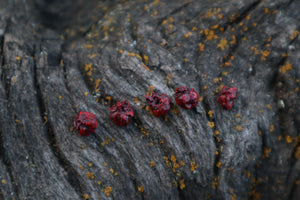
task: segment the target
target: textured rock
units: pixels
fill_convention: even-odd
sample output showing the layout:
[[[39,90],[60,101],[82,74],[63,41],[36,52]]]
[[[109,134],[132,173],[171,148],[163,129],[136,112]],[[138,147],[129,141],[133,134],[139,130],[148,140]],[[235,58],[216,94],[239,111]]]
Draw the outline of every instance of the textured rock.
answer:
[[[201,199],[300,199],[300,114],[299,84],[300,74],[300,17],[299,13],[300,2],[295,0],[255,0],[169,1],[165,0],[145,1],[91,1],[1,0],[0,5],[0,146],[0,199]],[[154,88],[171,97],[173,103],[171,111],[165,117],[157,118],[152,115],[144,96],[151,93]],[[124,99],[131,104],[135,113],[132,123],[125,127],[116,127],[109,117],[109,107]],[[99,123],[95,133],[87,137],[80,137],[72,125],[78,111],[94,112]],[[174,93],[177,86],[193,87],[199,93],[200,101],[195,109],[189,110],[182,109],[174,102]],[[237,87],[238,95],[231,111],[222,110],[217,99],[223,85]]]

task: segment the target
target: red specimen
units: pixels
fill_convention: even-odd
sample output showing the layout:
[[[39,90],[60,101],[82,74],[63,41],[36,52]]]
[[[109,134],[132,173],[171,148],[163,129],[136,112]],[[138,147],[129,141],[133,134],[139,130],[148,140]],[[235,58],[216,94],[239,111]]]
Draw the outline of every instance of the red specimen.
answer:
[[[97,121],[96,117],[93,113],[82,111],[80,111],[79,114],[74,121],[74,125],[79,132],[80,135],[83,136],[88,136],[95,132],[96,129],[98,124]]]
[[[195,88],[186,88],[185,86],[181,86],[181,87],[176,88],[175,95],[175,100],[178,105],[186,109],[191,109],[195,107],[198,103],[199,99],[199,95],[198,94],[194,89]]]
[[[223,109],[230,110],[232,109],[233,105],[233,100],[236,99],[237,95],[237,88],[235,87],[231,88],[224,86],[223,87],[218,98],[218,102],[219,102]]]
[[[120,126],[124,126],[130,123],[132,119],[134,116],[134,112],[132,107],[129,103],[124,100],[120,102],[118,102],[110,108],[110,118],[116,125]]]
[[[171,108],[171,101],[169,97],[167,95],[156,92],[152,92],[152,95],[150,96],[148,95],[144,95],[145,98],[148,103],[149,103],[151,111],[152,111],[155,117],[159,117],[166,114]]]

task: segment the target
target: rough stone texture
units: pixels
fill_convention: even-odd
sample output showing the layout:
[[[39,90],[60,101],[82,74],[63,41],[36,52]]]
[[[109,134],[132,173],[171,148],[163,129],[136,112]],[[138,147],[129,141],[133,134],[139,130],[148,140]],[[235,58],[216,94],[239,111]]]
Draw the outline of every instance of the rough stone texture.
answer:
[[[211,0],[185,1],[179,0],[87,1],[75,0],[56,1],[38,0],[25,1],[17,0],[1,0],[0,5],[0,160],[0,199],[221,199],[300,199],[300,102],[299,95],[300,63],[300,0]],[[155,118],[151,113],[143,96],[155,88],[172,97],[172,109],[164,118]],[[116,127],[109,118],[109,107],[122,99],[128,100],[136,112],[133,122],[126,127]],[[194,110],[184,110],[176,105],[174,99],[175,88],[182,85],[195,88],[200,94],[200,102]],[[99,124],[95,133],[88,137],[80,137],[72,125],[78,111],[94,112]],[[238,87],[238,96],[231,111],[223,110],[216,100],[222,85]]]

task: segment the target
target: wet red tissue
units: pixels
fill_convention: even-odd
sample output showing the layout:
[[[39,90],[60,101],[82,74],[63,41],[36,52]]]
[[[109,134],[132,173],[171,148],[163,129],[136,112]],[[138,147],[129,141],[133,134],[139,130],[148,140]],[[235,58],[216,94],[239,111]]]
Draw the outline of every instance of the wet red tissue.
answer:
[[[186,88],[185,86],[181,86],[181,87],[176,88],[175,95],[175,100],[177,104],[181,107],[185,108],[186,109],[191,109],[197,106],[199,100],[199,96],[197,92],[193,89],[195,88]]]
[[[95,132],[96,129],[98,124],[97,121],[96,117],[93,113],[82,111],[80,111],[79,114],[74,121],[74,125],[78,131],[81,136],[88,136]]]
[[[134,112],[132,107],[129,103],[124,100],[120,102],[118,102],[110,108],[110,119],[118,126],[124,126],[129,124],[134,116]]]
[[[159,117],[166,114],[171,108],[171,102],[170,98],[166,95],[158,92],[152,92],[151,96],[147,95],[144,95],[144,96],[146,100],[149,104],[150,108],[153,113],[153,114],[155,117]]]
[[[234,101],[232,100],[236,99],[237,95],[237,88],[235,87],[230,88],[226,86],[225,85],[222,89],[218,98],[218,101],[223,109],[227,110],[231,110],[233,106]]]

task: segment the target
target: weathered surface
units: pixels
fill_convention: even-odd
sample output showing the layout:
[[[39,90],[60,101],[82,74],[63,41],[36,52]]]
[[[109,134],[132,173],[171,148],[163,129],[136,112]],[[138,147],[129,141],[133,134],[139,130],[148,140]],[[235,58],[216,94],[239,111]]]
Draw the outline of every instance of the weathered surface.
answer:
[[[0,5],[0,63],[1,67],[0,98],[0,199],[245,199],[300,199],[300,109],[299,90],[300,68],[300,14],[300,0],[263,0],[163,1],[136,0],[132,1],[55,1],[37,0],[33,1],[1,0]],[[155,88],[170,96],[175,104],[173,96],[176,87],[182,85],[195,88],[199,92],[200,102],[194,110],[185,110],[174,104],[165,118],[155,118],[149,111],[143,95]],[[109,107],[122,99],[129,101],[136,112],[133,122],[126,127],[116,127],[109,118]],[[95,112],[99,126],[94,134],[88,137],[80,137],[73,127],[73,120],[79,111]],[[231,111],[223,110],[217,102],[218,93],[223,85],[238,87],[238,96]]]

